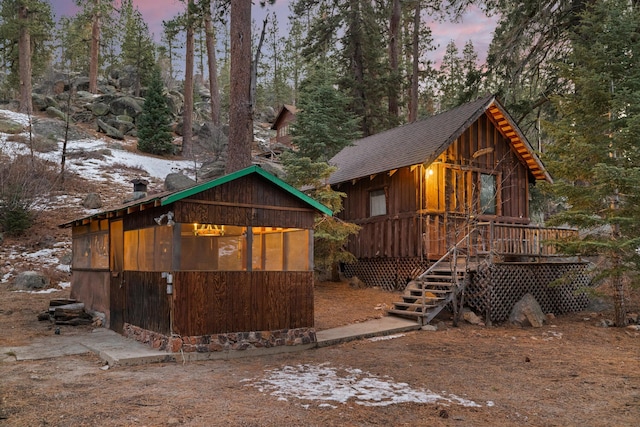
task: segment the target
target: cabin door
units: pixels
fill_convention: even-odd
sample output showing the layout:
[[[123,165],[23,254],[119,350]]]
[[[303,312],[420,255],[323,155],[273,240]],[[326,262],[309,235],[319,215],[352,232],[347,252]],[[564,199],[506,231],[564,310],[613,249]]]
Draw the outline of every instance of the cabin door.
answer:
[[[124,255],[123,220],[117,220],[110,223],[110,269],[111,273],[110,284],[110,329],[119,333],[123,333],[124,319],[124,312],[126,300],[125,293],[123,271]]]

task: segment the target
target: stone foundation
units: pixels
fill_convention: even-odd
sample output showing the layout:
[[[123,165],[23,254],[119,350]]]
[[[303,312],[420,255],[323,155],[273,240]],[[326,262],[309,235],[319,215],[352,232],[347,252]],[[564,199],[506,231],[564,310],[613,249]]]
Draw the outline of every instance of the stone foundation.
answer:
[[[317,342],[315,328],[307,328],[287,329],[272,331],[235,332],[230,333],[183,337],[176,335],[170,336],[143,329],[137,326],[125,323],[123,330],[123,335],[162,351],[166,351],[174,353],[182,351],[186,353],[196,352],[200,353],[226,351],[239,351],[262,348],[268,348],[282,346],[290,346],[310,344]]]

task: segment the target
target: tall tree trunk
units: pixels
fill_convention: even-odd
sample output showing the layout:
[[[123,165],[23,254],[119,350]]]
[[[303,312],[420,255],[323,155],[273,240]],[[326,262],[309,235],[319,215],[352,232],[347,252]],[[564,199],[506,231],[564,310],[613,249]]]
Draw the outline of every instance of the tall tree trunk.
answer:
[[[94,6],[92,20],[92,27],[91,40],[90,53],[89,76],[89,92],[94,94],[98,92],[97,85],[97,81],[99,57],[100,30],[101,22],[101,0],[94,0]]]
[[[194,62],[194,44],[193,21],[192,17],[194,6],[193,0],[189,0],[187,6],[186,50],[184,89],[183,127],[183,145],[182,143],[183,156],[189,157],[193,154],[192,131],[193,107],[193,98],[194,84],[193,80]]]
[[[412,43],[412,69],[411,84],[409,106],[409,122],[412,123],[416,121],[418,116],[418,98],[419,94],[418,90],[419,78],[419,41],[420,21],[421,9],[420,0],[417,0],[414,13],[414,23]]]
[[[228,157],[225,172],[230,173],[242,169],[251,165],[251,145],[253,137],[252,130],[252,108],[250,95],[251,69],[251,2],[246,0],[231,0],[230,17],[231,60],[230,67],[231,76],[230,95],[230,107]]]
[[[259,42],[257,46],[254,59],[251,66],[251,81],[250,85],[251,103],[255,107],[256,99],[257,77],[258,67],[260,59],[262,46],[264,41],[266,31],[266,27],[268,22],[268,15],[264,20]]]
[[[360,4],[360,0],[350,0],[349,25],[352,48],[351,67],[355,83],[353,90],[354,96],[354,112],[363,119],[361,127],[363,136],[367,137],[371,133],[366,112],[366,102],[364,88],[364,67],[363,48],[362,46],[363,40],[361,20],[362,20]]]
[[[215,52],[215,34],[212,23],[211,10],[211,4],[206,5],[204,21],[205,27],[206,44],[208,60],[209,83],[210,95],[211,119],[215,126],[220,126],[220,97],[217,76],[217,64]]]
[[[19,2],[18,8],[19,30],[18,52],[19,58],[20,99],[19,106],[19,111],[30,115],[33,111],[32,102],[32,82],[31,77],[32,73],[31,54],[31,42],[29,24],[29,13],[28,6],[23,2]]]
[[[390,31],[389,46],[389,60],[391,72],[391,83],[389,86],[389,90],[388,111],[391,116],[397,118],[399,114],[399,103],[398,99],[399,95],[398,84],[399,84],[398,65],[398,34],[401,15],[401,11],[400,0],[393,0],[389,31]]]

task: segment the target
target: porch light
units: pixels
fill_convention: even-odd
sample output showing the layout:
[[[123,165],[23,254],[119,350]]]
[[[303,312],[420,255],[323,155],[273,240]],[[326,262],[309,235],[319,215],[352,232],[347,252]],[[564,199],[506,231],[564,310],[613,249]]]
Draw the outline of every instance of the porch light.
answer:
[[[225,232],[224,225],[202,224],[194,223],[194,229],[193,231],[195,236],[223,236]]]

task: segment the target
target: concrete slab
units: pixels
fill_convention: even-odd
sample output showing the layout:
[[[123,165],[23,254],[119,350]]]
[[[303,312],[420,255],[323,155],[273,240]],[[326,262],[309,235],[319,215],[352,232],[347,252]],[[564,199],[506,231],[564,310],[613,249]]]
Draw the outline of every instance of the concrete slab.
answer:
[[[415,321],[392,316],[386,316],[381,318],[321,331],[316,333],[318,347],[323,347],[359,339],[388,335],[420,329],[420,325]]]
[[[98,328],[89,333],[73,335],[55,335],[34,339],[28,346],[14,347],[0,347],[0,362],[45,359],[94,352],[109,366],[127,366],[163,362],[179,362],[203,360],[224,360],[247,357],[302,351],[318,347],[324,347],[353,340],[387,335],[421,329],[415,321],[391,316],[387,316],[382,318],[322,331],[316,333],[317,343],[297,346],[285,346],[237,351],[228,351],[205,353],[169,353],[153,349],[146,345],[123,336],[109,329]]]

